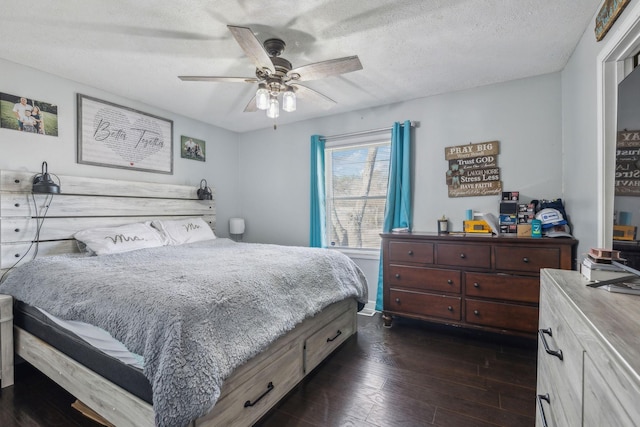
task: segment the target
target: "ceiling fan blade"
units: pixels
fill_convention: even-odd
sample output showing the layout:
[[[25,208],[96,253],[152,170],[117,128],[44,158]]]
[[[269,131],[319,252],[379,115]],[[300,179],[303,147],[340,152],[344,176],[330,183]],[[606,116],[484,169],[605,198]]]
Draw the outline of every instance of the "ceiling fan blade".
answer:
[[[252,98],[246,106],[244,110],[244,112],[256,112],[258,109],[256,103],[256,98],[254,95]]]
[[[349,56],[305,65],[291,70],[286,75],[292,78],[295,73],[299,75],[298,81],[309,81],[351,72],[359,70],[363,68],[358,56]]]
[[[242,83],[255,83],[259,81],[256,77],[231,77],[209,76],[179,76],[177,77],[183,81],[196,81],[219,82],[226,82],[231,83],[235,82]]]
[[[295,89],[296,95],[303,99],[307,99],[319,105],[323,108],[329,108],[336,104],[336,102],[330,98],[306,86],[301,85],[297,84],[291,84],[289,85]]]
[[[276,73],[270,57],[251,29],[243,27],[228,25],[229,29],[244,52],[251,60],[259,70],[267,69],[272,73]]]

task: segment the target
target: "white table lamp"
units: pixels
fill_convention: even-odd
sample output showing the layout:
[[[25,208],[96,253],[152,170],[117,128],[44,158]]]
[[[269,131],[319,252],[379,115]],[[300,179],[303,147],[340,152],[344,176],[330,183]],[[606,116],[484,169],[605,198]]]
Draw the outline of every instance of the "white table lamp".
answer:
[[[242,235],[245,231],[245,222],[243,218],[230,218],[229,223],[229,233],[232,235]]]

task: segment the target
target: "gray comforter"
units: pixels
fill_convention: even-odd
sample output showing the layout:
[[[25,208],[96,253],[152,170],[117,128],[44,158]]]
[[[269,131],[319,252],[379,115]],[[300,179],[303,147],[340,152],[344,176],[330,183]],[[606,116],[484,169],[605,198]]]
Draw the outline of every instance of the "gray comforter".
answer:
[[[157,426],[182,426],[209,411],[218,399],[223,381],[236,368],[263,350],[272,342],[306,318],[314,315],[330,304],[351,297],[366,303],[367,289],[365,276],[350,259],[337,251],[297,247],[235,243],[225,238],[179,246],[168,246],[103,256],[61,256],[38,258],[10,272],[0,287],[0,291],[64,319],[82,321],[101,327],[123,343],[133,352],[144,356],[144,372],[152,386]]]

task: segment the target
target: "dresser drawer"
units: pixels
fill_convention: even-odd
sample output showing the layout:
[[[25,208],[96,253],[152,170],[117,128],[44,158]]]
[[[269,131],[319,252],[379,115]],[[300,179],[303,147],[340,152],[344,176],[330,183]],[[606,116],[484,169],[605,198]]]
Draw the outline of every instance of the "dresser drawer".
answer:
[[[434,247],[433,243],[427,242],[409,242],[391,241],[388,246],[389,248],[389,262],[403,262],[427,264],[433,264],[434,256]]]
[[[477,297],[499,299],[521,302],[538,303],[539,299],[540,286],[538,277],[530,277],[500,274],[480,273],[465,273],[465,289],[467,297]]]
[[[305,343],[305,350],[304,373],[309,372],[317,366],[326,356],[332,352],[350,336],[354,333],[355,321],[353,312],[347,311],[340,316],[335,320],[323,327],[308,338]]]
[[[510,247],[502,246],[495,246],[495,268],[498,270],[507,270],[525,272],[532,272],[539,273],[540,268],[560,268],[560,250],[557,248]]]
[[[551,402],[551,410],[556,422],[555,426],[566,426],[581,425],[582,415],[582,396],[583,360],[584,350],[578,337],[570,327],[570,323],[581,322],[576,318],[569,318],[565,317],[575,310],[561,293],[552,284],[542,281],[539,323],[539,328],[547,333],[538,333],[538,383],[537,390],[538,394],[549,394]],[[550,351],[562,351],[562,359],[552,354],[547,353],[545,349],[545,342]]]
[[[483,301],[472,299],[466,299],[466,320],[468,323],[504,329],[535,333],[537,331],[538,317],[538,309],[535,307],[504,303]]]
[[[428,316],[432,316],[457,321],[461,320],[461,298],[457,297],[400,290],[392,288],[389,290],[390,302],[388,310],[398,312]]]
[[[488,245],[475,245],[471,244],[467,245],[457,244],[437,244],[437,264],[466,267],[491,268],[491,247]]]
[[[436,269],[395,265],[391,264],[388,268],[388,274],[387,279],[388,283],[396,287],[411,288],[421,290],[460,293],[461,289],[461,272],[456,270]]]

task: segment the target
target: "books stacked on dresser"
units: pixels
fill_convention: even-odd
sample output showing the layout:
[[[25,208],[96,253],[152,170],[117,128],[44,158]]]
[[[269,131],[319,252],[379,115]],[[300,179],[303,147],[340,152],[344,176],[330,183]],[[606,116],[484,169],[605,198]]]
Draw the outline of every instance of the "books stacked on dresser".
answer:
[[[620,257],[619,251],[598,249],[591,249],[580,265],[580,270],[583,276],[590,282],[589,286],[596,287],[612,292],[632,294],[640,295],[640,277],[635,270],[628,268],[623,264],[626,260]]]

